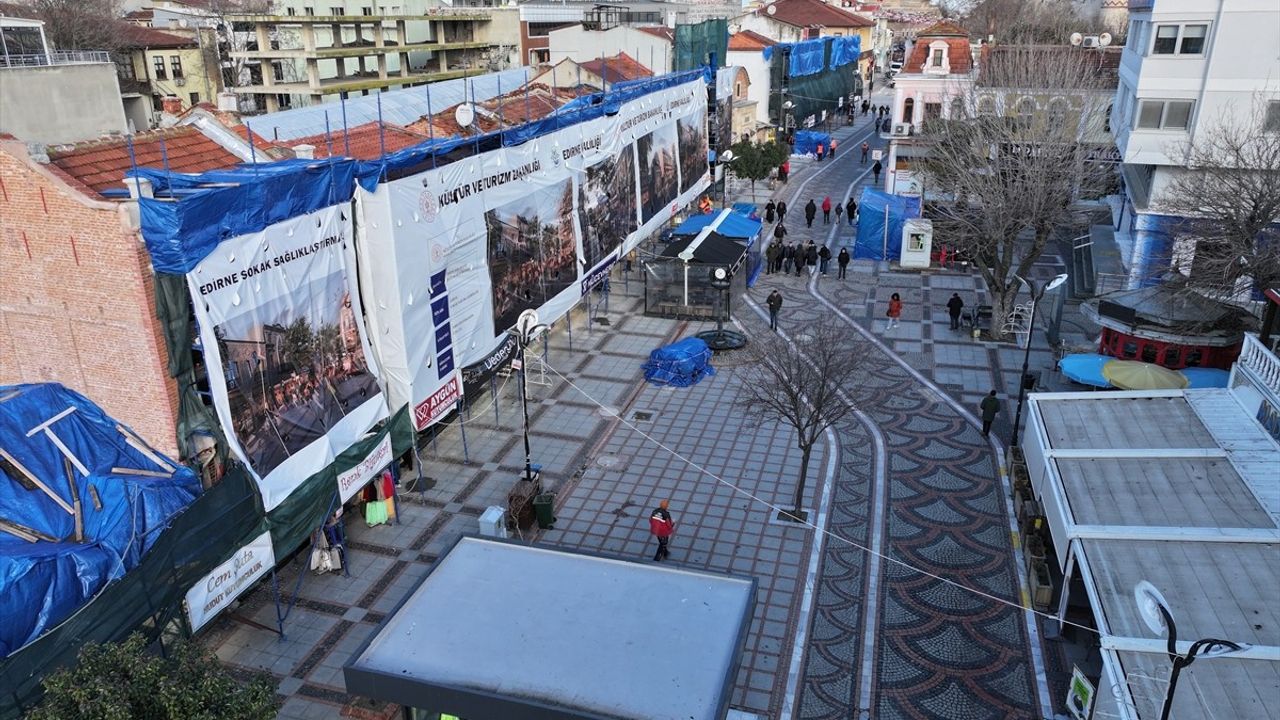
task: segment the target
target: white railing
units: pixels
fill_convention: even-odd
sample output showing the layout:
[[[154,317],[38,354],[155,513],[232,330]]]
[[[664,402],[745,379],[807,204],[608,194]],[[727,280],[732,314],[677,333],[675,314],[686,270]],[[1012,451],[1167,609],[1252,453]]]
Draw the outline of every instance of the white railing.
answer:
[[[1256,334],[1246,333],[1240,356],[1236,363],[1238,368],[1246,372],[1259,391],[1270,396],[1273,406],[1280,407],[1280,359],[1260,341]]]
[[[0,55],[0,68],[30,67],[73,64],[104,63],[112,62],[109,53],[105,51],[59,51],[47,53],[14,55],[10,54]]]

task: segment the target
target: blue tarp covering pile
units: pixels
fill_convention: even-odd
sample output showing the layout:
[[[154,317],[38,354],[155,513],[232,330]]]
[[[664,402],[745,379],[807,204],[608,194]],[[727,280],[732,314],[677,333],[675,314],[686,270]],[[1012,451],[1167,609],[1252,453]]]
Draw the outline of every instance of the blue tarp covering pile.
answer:
[[[698,383],[705,377],[714,375],[715,371],[709,362],[713,354],[705,341],[697,338],[686,338],[670,345],[659,348],[651,352],[649,361],[643,366],[645,379],[649,382],[658,385],[668,385],[678,387],[688,387]]]
[[[856,35],[832,38],[832,51],[829,65],[834,68],[843,66],[857,61],[861,53],[861,38]]]
[[[719,234],[732,238],[746,240],[749,247],[753,243],[761,228],[762,223],[738,212],[735,205],[735,210],[728,213],[719,223],[715,229]],[[721,212],[692,215],[682,223],[672,233],[677,236],[696,235],[707,226],[715,222]]]
[[[920,217],[921,211],[920,198],[895,195],[865,187],[858,204],[859,217],[853,258],[880,260],[901,258],[901,242],[904,223],[908,219]]]
[[[57,384],[0,385],[0,447],[7,456],[0,465],[0,517],[12,531],[0,531],[0,657],[6,657],[68,617],[108,584],[134,568],[170,520],[200,494],[200,484],[193,471],[154,452],[85,397]],[[82,516],[83,541],[75,541],[77,503]],[[38,538],[34,543],[17,535],[14,531]],[[67,474],[68,467],[74,478],[74,493]],[[48,431],[28,433],[44,424]],[[66,448],[65,454],[50,433]]]
[[[795,141],[792,149],[792,153],[797,155],[816,154],[816,149],[819,142],[823,145],[825,150],[829,151],[830,147],[831,137],[829,134],[815,131],[803,130],[795,132]]]

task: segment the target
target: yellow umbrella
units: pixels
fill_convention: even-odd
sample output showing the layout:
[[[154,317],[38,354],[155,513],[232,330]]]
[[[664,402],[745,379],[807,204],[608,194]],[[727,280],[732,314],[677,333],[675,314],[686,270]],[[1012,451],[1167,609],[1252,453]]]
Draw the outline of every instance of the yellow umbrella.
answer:
[[[1188,379],[1179,373],[1153,364],[1135,361],[1113,360],[1102,366],[1102,375],[1117,388],[1125,390],[1144,390],[1185,389],[1189,384]]]

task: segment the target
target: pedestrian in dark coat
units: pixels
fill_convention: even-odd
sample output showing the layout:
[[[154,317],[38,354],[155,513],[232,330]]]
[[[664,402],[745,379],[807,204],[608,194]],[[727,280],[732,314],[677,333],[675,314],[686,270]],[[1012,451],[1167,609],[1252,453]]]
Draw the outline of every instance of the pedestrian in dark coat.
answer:
[[[846,208],[846,215],[849,225],[853,225],[855,221],[855,217],[857,210],[857,204],[852,197],[847,201]]]
[[[777,317],[783,302],[782,296],[778,290],[774,289],[767,298],[767,305],[769,310],[770,322],[770,326],[771,330],[777,331]]]
[[[823,213],[824,225],[829,224],[830,220],[830,215],[832,207],[832,202],[830,196],[825,196],[821,206]]]
[[[658,542],[658,547],[654,557],[655,562],[670,556],[668,547],[669,539],[673,535],[675,524],[669,512],[669,501],[661,500],[658,508],[654,510],[649,519],[651,532]]]
[[[1001,410],[1001,403],[997,396],[996,390],[992,389],[989,393],[980,403],[982,426],[982,433],[984,437],[989,436],[991,426],[996,416]]]
[[[833,204],[833,209],[835,213],[835,221],[837,225],[841,222],[844,207],[841,203],[837,202]]]
[[[878,184],[879,180],[879,176],[882,169],[882,165],[880,160],[877,160],[872,167],[874,182]]]
[[[953,293],[947,304],[948,311],[950,319],[950,330],[959,330],[960,319],[964,305],[963,301],[958,293]]]
[[[811,198],[805,206],[805,214],[807,227],[812,227],[812,223],[816,215],[817,210],[817,206],[814,200]]]
[[[795,257],[795,248],[794,243],[788,243],[782,253],[784,274],[788,274],[791,270]]]
[[[870,147],[868,142],[864,141],[860,147],[861,155],[860,164],[865,164],[867,160]]]
[[[787,212],[787,206],[785,201],[778,201],[777,206],[778,219],[779,223],[785,222],[785,216]]]
[[[811,275],[815,274],[817,270],[817,265],[819,256],[817,248],[814,242],[811,239],[807,247],[805,260]]]
[[[776,207],[774,201],[770,200],[765,207],[765,221],[773,224],[775,215]]]
[[[842,248],[837,258],[838,270],[838,279],[846,279],[847,267],[850,261],[850,255],[847,248]]]
[[[766,252],[766,257],[767,261],[766,268],[766,274],[771,274],[775,272],[780,259],[782,247],[775,228],[775,241],[770,244]]]
[[[824,244],[819,251],[819,269],[821,274],[826,275],[830,259],[832,255],[827,245]]]

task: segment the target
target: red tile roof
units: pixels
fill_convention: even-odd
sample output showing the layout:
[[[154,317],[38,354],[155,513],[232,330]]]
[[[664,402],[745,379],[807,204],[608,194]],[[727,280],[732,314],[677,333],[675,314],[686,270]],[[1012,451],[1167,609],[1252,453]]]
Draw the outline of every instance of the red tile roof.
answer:
[[[928,26],[917,33],[917,38],[934,37],[968,37],[968,31],[953,21],[949,20],[942,20]]]
[[[124,19],[140,24],[149,24],[154,18],[154,10],[150,9],[142,9],[129,12],[125,14]]]
[[[733,51],[753,51],[762,50],[777,44],[777,42],[765,36],[750,30],[742,30],[729,36],[728,46],[728,50]]]
[[[653,72],[624,52],[621,52],[614,56],[580,63],[581,68],[601,78],[608,83],[638,79],[653,76]]]
[[[839,28],[857,28],[874,26],[874,21],[864,17],[830,5],[820,0],[779,0],[763,7],[758,11],[780,22],[798,27],[811,27],[815,26]],[[768,8],[775,9],[770,16]]]
[[[381,157],[383,148],[389,153],[415,145],[426,140],[427,136],[407,129],[403,127],[384,123],[381,140],[379,139],[379,124],[375,121],[351,128],[344,134],[340,128],[331,131],[328,138],[323,134],[297,138],[289,141],[287,145],[291,147],[303,144],[314,145],[314,157],[321,158],[330,157],[329,145],[331,142],[334,156],[347,156],[363,160],[371,160]]]
[[[241,162],[239,158],[189,125],[137,134],[133,141],[133,151],[138,167],[164,168],[164,154],[167,153],[168,166],[173,172],[196,173],[235,166]],[[50,146],[47,152],[54,168],[75,187],[90,195],[100,194],[103,190],[123,188],[124,174],[133,167],[127,141],[123,137],[61,146]]]
[[[186,37],[156,30],[129,22],[118,21],[120,35],[123,47],[132,48],[170,48],[197,47],[197,42],[194,37]]]
[[[635,29],[663,39],[669,42],[674,42],[674,30],[666,26],[642,26]]]
[[[922,33],[918,38],[903,68],[902,73],[922,73],[930,53],[930,43],[937,41],[943,41],[948,45],[947,59],[950,74],[961,75],[968,74],[973,68],[971,46],[967,37],[939,36],[929,36]]]
[[[527,96],[523,88],[478,104],[481,111],[477,113],[471,131],[491,132],[498,129],[499,125],[510,126],[546,117],[579,94],[574,88],[558,88],[553,90],[540,83],[530,84]],[[426,116],[408,125],[407,129],[422,137],[430,134],[437,138],[466,134],[453,118],[457,105],[439,111],[433,116]]]

